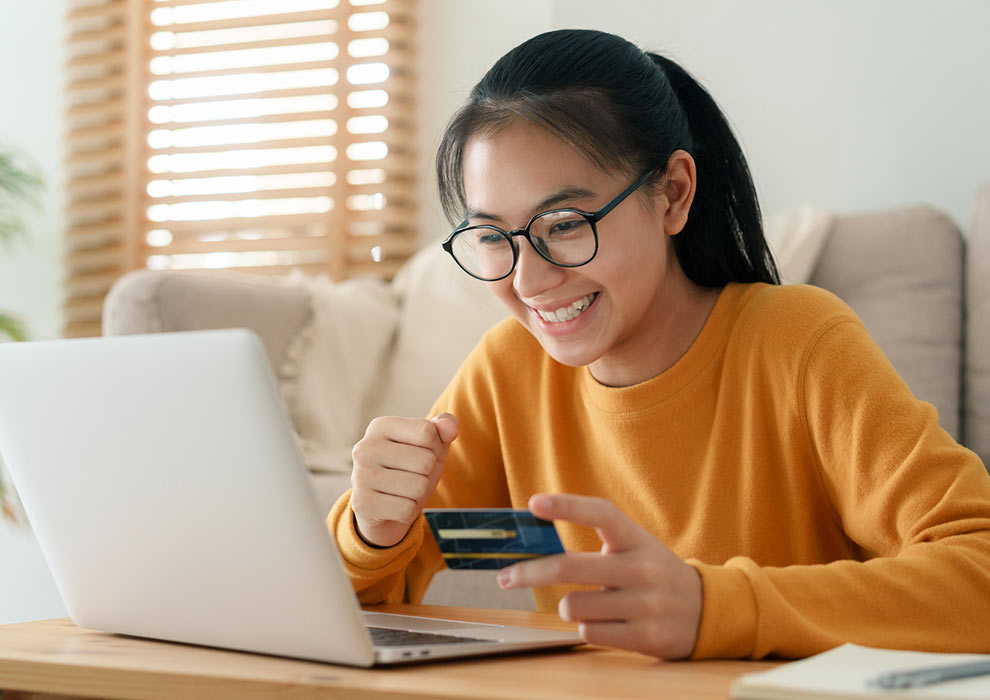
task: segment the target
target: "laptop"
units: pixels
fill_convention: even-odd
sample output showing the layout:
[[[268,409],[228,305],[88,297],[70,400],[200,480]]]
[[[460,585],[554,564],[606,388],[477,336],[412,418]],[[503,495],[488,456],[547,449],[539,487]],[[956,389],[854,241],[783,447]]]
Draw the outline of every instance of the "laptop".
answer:
[[[362,611],[313,493],[295,434],[261,341],[249,330],[233,329],[84,339],[0,344],[0,451],[72,620],[81,627],[134,636],[359,666],[569,647],[582,643],[580,637],[562,632]]]

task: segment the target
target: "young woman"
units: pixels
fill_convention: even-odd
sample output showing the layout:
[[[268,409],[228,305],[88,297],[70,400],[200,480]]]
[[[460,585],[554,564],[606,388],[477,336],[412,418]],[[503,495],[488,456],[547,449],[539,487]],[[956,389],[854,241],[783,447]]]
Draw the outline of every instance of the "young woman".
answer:
[[[327,517],[362,602],[419,600],[442,559],[421,518],[422,507],[526,507],[555,522],[568,553],[504,568],[498,578],[501,587],[534,587],[538,607],[578,622],[584,639],[666,658],[808,656],[844,642],[917,649],[990,652],[990,480],[979,459],[940,429],[934,408],[914,398],[852,311],[835,296],[810,286],[779,286],[745,159],[722,114],[706,91],[676,64],[604,32],[568,30],[537,35],[498,60],[448,126],[436,159],[443,204],[458,226],[443,245],[467,273],[484,280],[514,316],[487,333],[435,405],[433,420],[391,417],[374,420],[354,450],[353,486]]]

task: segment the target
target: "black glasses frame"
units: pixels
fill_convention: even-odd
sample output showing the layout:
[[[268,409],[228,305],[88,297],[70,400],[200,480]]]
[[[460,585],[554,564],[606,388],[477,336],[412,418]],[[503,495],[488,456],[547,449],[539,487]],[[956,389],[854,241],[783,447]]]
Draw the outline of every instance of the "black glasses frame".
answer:
[[[599,246],[596,224],[631,194],[648,181],[660,169],[655,167],[646,172],[617,196],[595,212],[588,212],[573,208],[562,208],[545,211],[534,215],[524,228],[508,231],[493,225],[484,224],[468,226],[466,220],[447,236],[441,245],[463,271],[476,279],[489,282],[501,280],[512,274],[518,262],[519,251],[513,240],[517,236],[524,237],[535,251],[544,259],[558,267],[573,268],[582,266],[591,262],[597,254]],[[582,263],[566,264],[552,260],[533,239],[530,232],[531,227],[536,220],[546,215],[558,212],[569,212],[577,214],[585,218],[591,227],[595,244],[594,250],[589,258]],[[457,258],[453,251],[453,240],[464,231],[486,229],[496,232],[508,240],[513,254],[512,266],[506,274],[496,278],[482,277],[468,270]]]

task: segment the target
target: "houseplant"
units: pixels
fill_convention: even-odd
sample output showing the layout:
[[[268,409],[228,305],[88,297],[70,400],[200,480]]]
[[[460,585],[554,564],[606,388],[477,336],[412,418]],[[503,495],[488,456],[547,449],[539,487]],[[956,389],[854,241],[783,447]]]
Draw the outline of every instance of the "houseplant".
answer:
[[[20,165],[16,157],[8,151],[0,151],[0,250],[12,250],[17,239],[26,236],[26,226],[20,215],[21,209],[26,205],[35,203],[42,184],[39,178]],[[26,339],[26,332],[23,326],[17,319],[0,309],[0,340],[7,339],[15,341],[22,341]],[[10,491],[0,470],[0,510],[4,519],[17,520],[17,511],[13,503]]]

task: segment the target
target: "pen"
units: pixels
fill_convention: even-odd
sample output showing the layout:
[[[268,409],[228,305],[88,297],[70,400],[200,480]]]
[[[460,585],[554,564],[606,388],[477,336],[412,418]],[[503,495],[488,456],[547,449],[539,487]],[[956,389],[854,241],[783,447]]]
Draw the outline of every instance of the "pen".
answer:
[[[985,675],[990,675],[990,660],[956,664],[952,665],[927,667],[914,670],[885,673],[868,681],[868,686],[881,689],[897,689],[921,687],[956,679]]]

